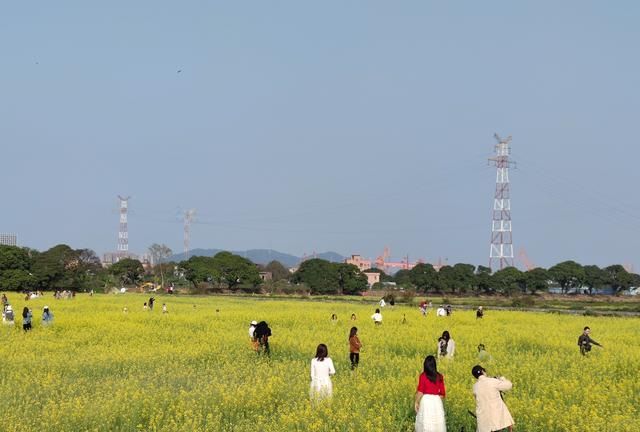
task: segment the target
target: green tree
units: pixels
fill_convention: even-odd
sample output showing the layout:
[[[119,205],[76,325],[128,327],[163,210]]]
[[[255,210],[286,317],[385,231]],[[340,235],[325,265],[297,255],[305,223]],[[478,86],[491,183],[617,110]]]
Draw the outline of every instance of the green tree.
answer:
[[[367,290],[368,286],[368,281],[366,275],[359,271],[358,267],[352,264],[340,263],[332,263],[332,267],[334,267],[338,275],[338,280],[339,292],[342,294],[355,295]]]
[[[392,276],[392,281],[395,281],[398,286],[403,286],[405,287],[412,286],[412,281],[411,283],[412,278],[411,275],[410,270],[404,269],[402,269],[398,271]]]
[[[261,280],[257,266],[252,262],[245,258],[226,251],[223,251],[216,254],[212,260],[219,276],[219,280],[225,283],[231,291],[241,284],[248,285],[255,287],[261,283]]]
[[[194,288],[198,288],[199,284],[206,282],[212,283],[221,279],[221,275],[214,261],[214,257],[192,256],[186,261],[181,261],[180,266],[184,271],[184,275],[185,279],[193,284]]]
[[[293,283],[303,283],[309,287],[312,294],[326,294],[337,293],[339,288],[339,275],[335,266],[332,266],[330,262],[322,259],[310,259],[304,261],[299,267],[297,271],[293,274],[291,279]]]
[[[436,283],[437,291],[444,292],[451,292],[455,291],[455,287],[456,279],[455,271],[452,266],[445,265],[440,268],[438,272],[438,277]]]
[[[475,275],[475,286],[477,291],[480,292],[489,293],[493,290],[491,282],[491,269],[485,266],[479,265],[476,270]]]
[[[291,274],[287,268],[283,264],[276,260],[273,260],[266,265],[264,269],[268,272],[271,272],[273,281],[288,280]]]
[[[475,266],[470,264],[458,263],[453,266],[453,276],[454,282],[453,291],[455,292],[456,288],[462,293],[472,290],[475,284]]]
[[[522,291],[524,279],[523,273],[515,267],[507,267],[495,272],[492,276],[492,282],[498,292],[505,294],[509,296],[519,291]]]
[[[141,262],[138,259],[124,258],[112,265],[109,269],[110,273],[119,278],[122,284],[137,284],[142,278],[145,272]]]
[[[633,275],[627,271],[623,266],[618,264],[609,266],[604,269],[609,277],[609,281],[616,295],[618,295],[623,291],[629,289],[633,284],[635,279]]]
[[[415,286],[418,291],[428,292],[428,291],[436,289],[438,285],[438,273],[431,264],[425,263],[417,263],[412,269],[408,270],[409,281]]]
[[[31,266],[31,258],[28,250],[16,246],[0,245],[0,290],[13,290],[18,291],[25,290],[29,290],[35,287],[36,281],[29,271]]]
[[[595,289],[602,288],[610,284],[610,277],[608,272],[602,269],[595,265],[587,265],[583,267],[585,276],[584,279],[584,285],[588,287],[589,294],[593,294]]]
[[[549,287],[549,283],[550,277],[548,273],[545,269],[537,267],[527,271],[524,274],[524,282],[526,289],[534,295],[537,291],[547,291]]]
[[[41,289],[78,289],[74,285],[75,281],[75,268],[77,265],[78,254],[66,244],[60,244],[34,256],[31,273],[34,275],[37,286]]]
[[[578,289],[583,286],[585,278],[585,273],[583,267],[579,264],[573,261],[565,261],[555,265],[548,270],[550,277],[560,285],[562,292],[566,294],[570,289]]]

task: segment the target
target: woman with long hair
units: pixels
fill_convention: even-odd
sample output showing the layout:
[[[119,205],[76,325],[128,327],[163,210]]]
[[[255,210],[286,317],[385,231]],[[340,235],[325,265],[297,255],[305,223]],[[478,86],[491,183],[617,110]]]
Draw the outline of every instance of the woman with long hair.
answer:
[[[322,399],[327,398],[332,396],[332,384],[330,376],[336,373],[332,360],[328,356],[328,349],[326,345],[321,343],[317,348],[315,358],[312,359],[311,364],[311,382],[310,395],[312,400],[316,401]]]
[[[455,342],[450,336],[449,332],[445,330],[442,335],[438,340],[438,357],[444,357],[453,358],[455,351]]]
[[[358,330],[355,326],[351,328],[349,336],[349,342],[350,352],[349,356],[351,363],[351,369],[354,370],[359,364],[359,359],[360,349],[362,345],[357,335]]]
[[[415,409],[416,413],[415,432],[446,432],[446,426],[444,409],[442,400],[446,394],[443,376],[437,370],[437,366],[435,357],[430,355],[425,358],[423,366],[423,373],[419,376],[419,381],[415,395]]]

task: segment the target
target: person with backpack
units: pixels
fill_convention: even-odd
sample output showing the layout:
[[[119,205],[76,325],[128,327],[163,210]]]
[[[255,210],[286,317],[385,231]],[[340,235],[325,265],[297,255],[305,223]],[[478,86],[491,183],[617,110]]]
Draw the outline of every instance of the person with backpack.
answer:
[[[256,326],[254,332],[254,336],[258,343],[258,354],[262,353],[266,355],[270,355],[269,337],[273,336],[271,330],[268,325],[265,321],[260,321]]]

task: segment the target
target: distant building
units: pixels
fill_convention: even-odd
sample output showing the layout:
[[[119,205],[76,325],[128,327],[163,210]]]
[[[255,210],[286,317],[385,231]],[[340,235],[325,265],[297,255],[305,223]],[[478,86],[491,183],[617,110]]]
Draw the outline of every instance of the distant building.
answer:
[[[120,251],[118,252],[110,252],[103,254],[102,263],[102,267],[108,267],[116,263],[122,259],[128,258],[133,259],[139,259],[139,257],[135,254]]]
[[[376,272],[364,272],[364,273],[367,277],[367,282],[370,289],[375,283],[381,282],[380,281],[380,273]]]
[[[17,236],[16,234],[12,234],[0,233],[0,245],[17,246]]]
[[[266,271],[262,271],[258,273],[262,281],[269,281],[273,279],[273,275],[272,272]]]
[[[349,258],[345,259],[345,263],[355,265],[361,271],[363,271],[371,268],[371,260],[368,260],[363,258],[359,255],[351,255],[351,258]]]

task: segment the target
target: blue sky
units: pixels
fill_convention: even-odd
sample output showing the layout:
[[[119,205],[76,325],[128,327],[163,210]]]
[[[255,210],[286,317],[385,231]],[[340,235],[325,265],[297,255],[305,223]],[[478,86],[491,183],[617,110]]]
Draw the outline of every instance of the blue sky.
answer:
[[[487,264],[495,170],[486,164],[494,145],[493,132],[513,136],[512,154],[519,167],[511,176],[515,251],[524,247],[533,262],[544,267],[569,258],[587,264],[629,263],[640,267],[638,248],[640,221],[637,128],[640,111],[639,3],[635,2],[556,1],[441,1],[209,2],[116,1],[4,2],[0,7],[0,142],[3,165],[0,175],[4,193],[0,232],[16,232],[22,245],[43,249],[62,242],[103,252],[115,249],[118,229],[117,194],[130,195],[130,250],[141,253],[154,241],[182,251],[181,210],[197,208],[197,223],[192,226],[192,247],[233,249],[270,248],[299,255],[329,250],[374,258],[388,245],[394,256]]]

